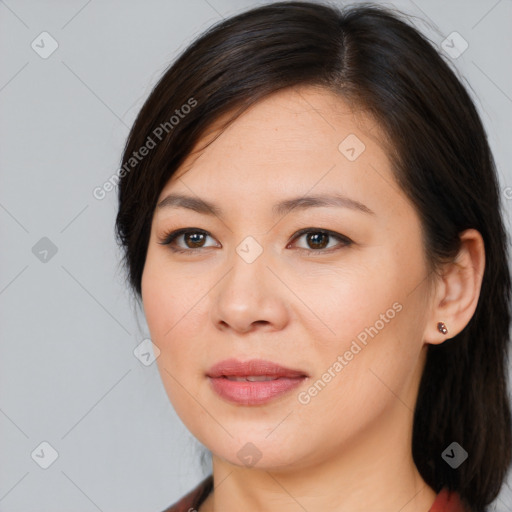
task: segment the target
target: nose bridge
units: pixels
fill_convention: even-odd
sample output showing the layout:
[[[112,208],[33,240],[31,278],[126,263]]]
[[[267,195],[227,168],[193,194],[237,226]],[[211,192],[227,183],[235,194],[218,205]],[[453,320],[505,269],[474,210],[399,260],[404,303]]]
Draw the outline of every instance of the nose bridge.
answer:
[[[252,236],[246,236],[235,248],[229,259],[229,265],[231,270],[226,277],[226,282],[224,283],[223,290],[231,295],[232,300],[239,300],[241,303],[251,298],[251,301],[258,300],[258,296],[261,294],[265,295],[265,283],[268,278],[267,273],[269,273],[266,267],[268,263],[268,249],[264,251],[263,245]]]

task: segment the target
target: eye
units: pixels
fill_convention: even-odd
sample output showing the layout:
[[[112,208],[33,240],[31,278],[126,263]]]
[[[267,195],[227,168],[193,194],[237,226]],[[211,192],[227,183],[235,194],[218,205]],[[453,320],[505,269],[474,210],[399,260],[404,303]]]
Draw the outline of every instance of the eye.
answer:
[[[197,228],[186,228],[174,231],[165,234],[163,238],[159,243],[162,245],[169,245],[170,249],[175,252],[188,253],[196,251],[196,250],[209,247],[204,245],[206,238],[210,236],[208,232]],[[176,247],[176,241],[182,236],[185,246],[180,246]]]
[[[293,240],[298,240],[305,236],[305,242],[310,247],[299,247],[299,250],[304,250],[310,253],[319,253],[332,252],[332,249],[336,250],[340,248],[340,243],[329,246],[330,242],[330,239],[335,239],[342,243],[341,246],[350,246],[353,242],[347,237],[329,230],[314,228],[305,228],[297,233]],[[323,250],[327,248],[329,250]]]
[[[293,242],[305,236],[305,239],[310,248],[299,247],[298,249],[310,253],[319,253],[332,252],[333,249],[337,250],[341,247],[350,246],[353,242],[348,237],[332,231],[318,228],[305,228],[296,233],[292,241]],[[219,245],[209,246],[205,245],[205,241],[211,234],[198,228],[184,228],[178,230],[169,232],[165,234],[159,244],[164,245],[168,245],[173,252],[186,253],[193,253],[201,249],[211,247],[219,247]],[[341,243],[330,246],[330,239],[334,239]],[[181,238],[184,245],[176,245]]]

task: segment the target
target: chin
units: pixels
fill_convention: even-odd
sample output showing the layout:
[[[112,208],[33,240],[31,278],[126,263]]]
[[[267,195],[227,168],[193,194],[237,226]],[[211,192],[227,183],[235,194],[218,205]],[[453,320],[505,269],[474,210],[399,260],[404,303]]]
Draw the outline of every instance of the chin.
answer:
[[[251,435],[245,430],[239,434],[230,430],[228,425],[227,428],[233,436],[233,439],[227,434],[221,439],[217,438],[212,439],[211,435],[200,436],[200,433],[194,434],[200,442],[210,450],[214,456],[240,468],[265,470],[270,471],[288,470],[294,468],[298,469],[314,462],[319,453],[310,441],[305,445],[303,436],[294,440],[290,433],[283,431],[280,436],[274,431],[268,437],[268,432],[258,432]]]

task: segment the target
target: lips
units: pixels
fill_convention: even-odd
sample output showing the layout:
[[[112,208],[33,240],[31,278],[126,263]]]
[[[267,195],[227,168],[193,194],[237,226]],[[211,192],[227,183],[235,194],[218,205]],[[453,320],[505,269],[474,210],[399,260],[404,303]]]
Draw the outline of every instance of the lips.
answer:
[[[270,361],[255,359],[243,362],[235,359],[227,359],[216,364],[207,372],[207,376],[215,378],[218,377],[237,377],[260,376],[267,376],[275,378],[291,378],[307,376],[304,371],[287,368]]]
[[[243,362],[235,359],[227,359],[216,364],[206,373],[214,391],[224,399],[242,405],[261,405],[291,390],[301,384],[309,376],[301,370],[284,367],[270,361],[255,359]]]

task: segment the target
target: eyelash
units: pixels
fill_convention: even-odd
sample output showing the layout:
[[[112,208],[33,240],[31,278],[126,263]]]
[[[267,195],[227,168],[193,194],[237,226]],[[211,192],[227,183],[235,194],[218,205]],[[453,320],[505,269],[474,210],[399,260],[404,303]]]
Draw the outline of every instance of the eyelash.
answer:
[[[312,233],[316,234],[320,233],[336,239],[343,243],[342,247],[338,247],[327,249],[310,249],[298,248],[299,251],[303,251],[310,254],[317,253],[323,254],[332,252],[351,245],[354,242],[347,237],[338,233],[329,230],[316,228],[306,228],[296,232],[291,242],[296,240],[305,234]],[[205,249],[205,247],[183,249],[170,245],[180,236],[189,233],[199,233],[208,236],[212,236],[207,231],[197,228],[185,228],[168,232],[164,234],[162,240],[158,243],[162,245],[168,245],[171,250],[176,253],[195,253],[198,251]],[[206,247],[207,249],[211,247]]]

